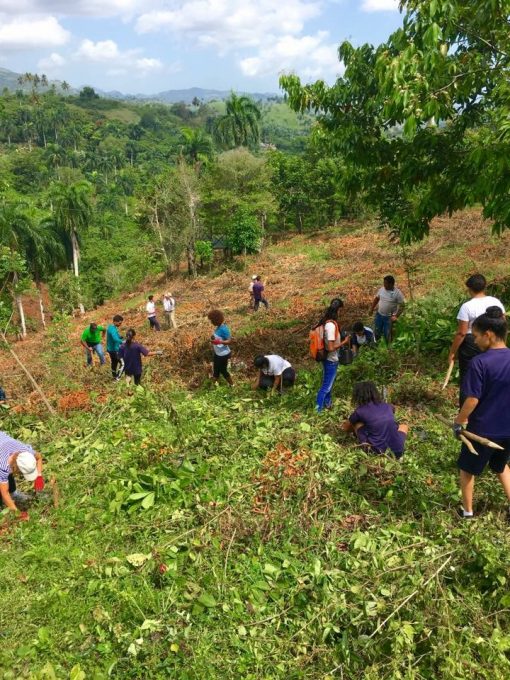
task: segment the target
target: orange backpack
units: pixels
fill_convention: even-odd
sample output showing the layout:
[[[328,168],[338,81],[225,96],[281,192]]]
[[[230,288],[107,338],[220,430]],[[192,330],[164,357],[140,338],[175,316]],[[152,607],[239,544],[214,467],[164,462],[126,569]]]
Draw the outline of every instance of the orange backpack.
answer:
[[[309,348],[311,357],[319,362],[327,360],[328,350],[325,346],[324,340],[325,330],[325,324],[316,327],[311,330],[309,336]],[[331,323],[334,323],[335,327],[335,332],[334,349],[339,349],[341,340],[338,325],[336,322],[331,320]]]

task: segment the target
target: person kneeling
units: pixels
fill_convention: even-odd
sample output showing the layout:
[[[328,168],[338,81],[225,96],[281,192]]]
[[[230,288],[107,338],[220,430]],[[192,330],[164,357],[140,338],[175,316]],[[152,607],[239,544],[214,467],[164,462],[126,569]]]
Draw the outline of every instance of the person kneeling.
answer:
[[[408,429],[407,425],[398,423],[395,418],[393,406],[383,401],[374,382],[366,381],[355,384],[353,391],[353,402],[356,406],[355,410],[341,427],[344,431],[354,433],[362,447],[369,452],[376,454],[383,454],[389,448],[398,460],[403,456]]]
[[[29,445],[11,437],[6,433],[0,430],[0,508],[2,504],[8,509],[15,512],[19,510],[15,502],[25,500],[26,495],[17,491],[15,479],[16,474],[23,476],[26,481],[33,482],[35,491],[40,493],[44,488],[44,481],[42,475],[42,456]],[[21,512],[22,519],[28,519],[28,514]]]
[[[277,390],[282,393],[284,387],[293,387],[296,377],[296,372],[289,362],[278,355],[257,355],[254,360],[254,366],[260,370],[259,375],[253,386],[254,390],[258,388],[265,390]]]

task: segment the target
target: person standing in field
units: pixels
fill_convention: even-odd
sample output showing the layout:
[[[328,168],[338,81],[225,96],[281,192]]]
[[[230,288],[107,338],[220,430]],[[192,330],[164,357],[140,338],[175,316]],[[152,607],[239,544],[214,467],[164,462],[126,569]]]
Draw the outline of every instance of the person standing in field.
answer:
[[[126,334],[126,339],[119,349],[119,358],[123,360],[124,364],[124,373],[129,380],[133,379],[135,385],[140,385],[143,370],[141,357],[152,356],[160,352],[149,351],[146,347],[135,341],[136,333],[134,329],[130,328]]]
[[[489,307],[494,306],[500,308],[504,313],[505,309],[500,300],[494,297],[486,295],[486,278],[480,274],[474,274],[467,279],[466,284],[471,299],[463,304],[460,308],[457,316],[458,326],[450,348],[448,359],[449,363],[454,361],[458,354],[460,388],[459,393],[459,403],[461,407],[466,397],[462,388],[464,380],[470,361],[481,352],[475,340],[472,330],[473,324],[476,318],[484,314]]]
[[[91,323],[83,332],[81,338],[81,344],[84,348],[86,353],[86,360],[87,366],[92,366],[93,360],[93,352],[95,352],[99,358],[101,366],[105,364],[105,359],[103,347],[101,341],[105,337],[106,329],[102,326],[98,325],[95,323]]]
[[[372,315],[376,309],[377,310],[374,321],[374,328],[376,340],[384,337],[387,343],[391,343],[393,326],[403,311],[405,300],[404,296],[400,290],[395,286],[395,278],[390,275],[384,277],[383,286],[378,290],[377,294],[372,303],[371,310]]]
[[[42,474],[42,455],[35,451],[30,445],[10,437],[6,432],[0,431],[0,497],[3,505],[9,510],[17,512],[16,500],[18,496],[22,496],[16,489],[15,474],[21,474],[26,481],[33,482],[35,491],[40,493],[44,488],[44,482]],[[22,519],[28,519],[27,513],[22,513]]]
[[[260,276],[256,276],[253,286],[254,306],[254,311],[258,310],[261,302],[268,310],[269,305],[263,293],[265,289]]]
[[[175,309],[176,305],[175,300],[172,296],[172,293],[168,292],[164,295],[163,302],[164,312],[167,330],[171,328],[176,329],[177,327],[175,320]]]
[[[156,306],[153,295],[148,295],[148,301],[146,305],[146,310],[150,328],[156,331],[160,331],[161,329],[159,322],[156,315]]]
[[[319,322],[314,329],[321,329],[321,335],[324,347],[323,373],[322,382],[316,397],[316,408],[318,413],[332,407],[332,391],[336,376],[339,363],[338,350],[342,344],[338,322],[337,323],[339,310],[341,306],[341,301],[334,299]]]
[[[107,351],[110,357],[111,363],[111,370],[113,379],[117,380],[119,377],[119,369],[121,365],[121,360],[119,356],[119,350],[123,340],[119,332],[119,329],[123,321],[123,317],[117,314],[113,317],[112,324],[108,325],[106,334],[107,342]]]
[[[458,438],[466,430],[480,436],[484,437],[501,446],[503,450],[490,448],[477,442],[471,442],[478,455],[474,455],[463,443],[457,463],[460,470],[460,484],[462,495],[461,516],[466,519],[473,518],[473,497],[475,477],[479,476],[487,465],[497,476],[510,504],[510,470],[508,466],[510,456],[510,351],[507,347],[508,325],[500,306],[489,306],[485,313],[475,319],[471,327],[474,342],[481,354],[472,358],[468,364],[462,388],[465,398],[453,426],[454,433]],[[510,519],[510,506],[507,511],[507,518]]]
[[[220,376],[223,376],[229,385],[233,387],[233,381],[228,369],[228,363],[231,356],[231,352],[230,345],[232,341],[230,330],[226,324],[224,314],[219,309],[209,311],[208,318],[215,328],[210,340],[213,347],[213,380],[218,383]]]

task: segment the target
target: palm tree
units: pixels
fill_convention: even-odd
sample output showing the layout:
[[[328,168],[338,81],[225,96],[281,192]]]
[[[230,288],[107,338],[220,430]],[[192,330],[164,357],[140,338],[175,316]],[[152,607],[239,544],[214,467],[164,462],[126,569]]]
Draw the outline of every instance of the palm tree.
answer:
[[[201,164],[206,164],[212,157],[214,153],[214,146],[211,137],[201,128],[196,129],[186,128],[182,128],[181,132],[184,141],[180,149],[180,157],[195,165],[195,169],[198,169]]]
[[[81,180],[73,184],[56,183],[52,192],[54,208],[53,219],[58,230],[67,235],[70,240],[72,251],[73,269],[75,277],[79,278],[79,268],[80,250],[79,235],[88,228],[92,214],[92,209],[90,200],[91,186],[87,181]],[[80,312],[84,314],[84,307],[80,302]]]
[[[65,260],[65,253],[62,242],[52,225],[41,224],[36,227],[28,215],[28,206],[23,203],[2,203],[0,207],[0,245],[8,247],[10,251],[20,256],[28,264],[28,270],[36,284],[39,294],[42,321],[44,326],[44,314],[40,292],[40,284],[43,276],[54,272]],[[18,272],[13,271],[13,298],[19,314],[22,331],[22,337],[26,337],[26,326]]]
[[[233,148],[241,146],[247,146],[258,143],[260,135],[259,122],[261,115],[260,109],[252,99],[244,95],[240,96],[232,92],[229,98],[226,102],[226,110],[225,114],[219,117],[215,123],[214,128],[214,135],[217,142],[222,146],[229,148]]]

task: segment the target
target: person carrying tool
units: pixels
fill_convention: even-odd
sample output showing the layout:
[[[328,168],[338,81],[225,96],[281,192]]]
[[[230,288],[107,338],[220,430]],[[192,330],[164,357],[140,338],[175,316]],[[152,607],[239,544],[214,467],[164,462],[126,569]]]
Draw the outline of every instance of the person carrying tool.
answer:
[[[28,482],[33,482],[35,491],[40,493],[44,488],[44,481],[42,475],[42,456],[29,445],[10,437],[6,432],[0,431],[0,495],[3,505],[8,509],[15,512],[19,512],[15,502],[18,496],[21,500],[22,495],[16,490],[15,475],[20,473]],[[21,519],[28,519],[27,513],[21,512]]]
[[[476,318],[485,313],[488,307],[495,306],[505,312],[504,305],[496,298],[485,294],[487,283],[484,276],[480,274],[474,274],[468,278],[465,284],[471,297],[469,301],[465,302],[460,308],[457,316],[458,324],[457,330],[451,345],[448,358],[449,363],[453,364],[458,354],[460,388],[459,393],[459,407],[463,405],[466,396],[461,389],[470,361],[481,352],[475,341],[471,328]]]
[[[462,493],[462,501],[461,516],[466,519],[473,518],[473,501],[474,479],[481,474],[487,465],[497,476],[510,503],[510,471],[508,464],[510,457],[510,352],[506,345],[508,326],[504,313],[499,306],[491,306],[472,323],[472,330],[474,341],[481,354],[472,358],[469,363],[462,388],[465,399],[453,425],[453,430],[456,437],[472,439],[472,434],[489,439],[492,446],[475,441],[470,441],[468,446],[464,439],[457,464],[460,470],[460,485]],[[510,520],[510,506],[507,511]],[[475,455],[469,448],[474,447]]]

